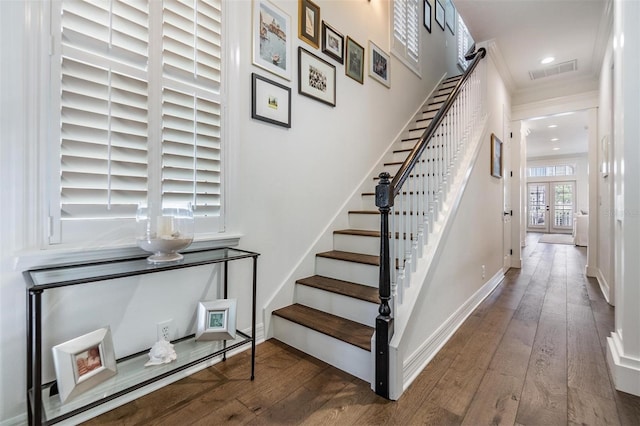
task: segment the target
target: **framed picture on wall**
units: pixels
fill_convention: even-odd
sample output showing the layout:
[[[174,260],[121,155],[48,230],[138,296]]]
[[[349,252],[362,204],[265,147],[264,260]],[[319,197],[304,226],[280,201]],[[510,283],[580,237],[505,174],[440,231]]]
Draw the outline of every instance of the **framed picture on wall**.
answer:
[[[363,47],[348,36],[346,44],[346,58],[345,71],[346,75],[357,81],[361,84],[363,84],[364,78],[364,47]]]
[[[503,163],[502,142],[495,134],[491,134],[491,175],[498,178],[501,178],[503,174]]]
[[[253,0],[252,20],[253,42],[252,50],[253,64],[262,68],[286,80],[291,80],[292,67],[291,52],[291,17],[267,0]]]
[[[445,28],[445,12],[444,7],[441,2],[441,0],[435,0],[435,20],[442,30],[446,29]]]
[[[429,33],[431,33],[431,7],[430,0],[424,0],[424,4],[423,9],[424,9],[423,20],[424,27],[426,28]]]
[[[255,73],[252,73],[252,118],[273,124],[289,128],[291,127],[291,89],[285,86],[270,80]]]
[[[369,75],[377,81],[390,88],[390,56],[381,49],[373,42],[369,40],[369,49],[370,53],[369,58]]]
[[[310,0],[299,0],[299,38],[303,40],[315,48],[319,48],[320,34],[320,8]]]
[[[298,90],[299,94],[309,97],[332,106],[336,106],[336,70],[335,66],[320,58],[300,46],[298,49]]]
[[[203,301],[198,304],[197,317],[197,328],[195,337],[196,341],[219,340],[231,340],[236,338],[236,311],[237,299],[220,299],[212,301]]]
[[[334,59],[342,65],[344,61],[344,36],[329,25],[323,20],[322,27],[322,52]]]
[[[446,25],[449,29],[452,35],[456,34],[455,33],[456,21],[455,17],[456,15],[455,7],[452,0],[445,0],[445,17]]]

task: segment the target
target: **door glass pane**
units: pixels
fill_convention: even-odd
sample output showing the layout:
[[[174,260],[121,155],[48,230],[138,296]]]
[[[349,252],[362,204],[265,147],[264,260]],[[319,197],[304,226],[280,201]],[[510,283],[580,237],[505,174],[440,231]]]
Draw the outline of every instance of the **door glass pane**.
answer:
[[[541,227],[546,226],[545,219],[545,215],[547,203],[546,184],[529,184],[529,215],[528,226]]]
[[[554,227],[559,228],[571,228],[573,223],[574,198],[573,189],[573,184],[569,183],[560,183],[554,185]]]

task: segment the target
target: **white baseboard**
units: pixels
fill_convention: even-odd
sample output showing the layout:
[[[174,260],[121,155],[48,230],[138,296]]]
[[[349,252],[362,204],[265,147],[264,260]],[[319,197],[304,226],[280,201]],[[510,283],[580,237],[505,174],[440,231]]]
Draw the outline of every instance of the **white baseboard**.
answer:
[[[489,280],[447,319],[414,353],[407,358],[403,364],[403,390],[406,390],[438,352],[447,342],[468,317],[477,307],[500,283],[504,278],[504,273],[502,269]]]
[[[613,377],[614,383],[616,389],[633,395],[640,396],[640,359],[636,358],[631,358],[624,355],[623,343],[616,332],[612,332],[610,337],[607,338],[607,360],[611,373]]]
[[[611,290],[609,285],[601,270],[598,268],[594,276],[597,279],[601,292],[608,304],[615,306],[614,300],[610,297],[611,295]]]

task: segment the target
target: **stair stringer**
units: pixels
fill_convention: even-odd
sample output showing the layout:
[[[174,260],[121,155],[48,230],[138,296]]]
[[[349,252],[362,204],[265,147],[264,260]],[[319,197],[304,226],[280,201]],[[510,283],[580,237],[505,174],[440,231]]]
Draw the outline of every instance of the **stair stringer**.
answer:
[[[453,177],[450,190],[442,207],[442,211],[429,236],[428,244],[424,247],[422,256],[414,260],[415,266],[407,269],[412,270],[410,280],[411,285],[402,289],[402,304],[397,300],[398,296],[394,295],[393,307],[394,325],[394,334],[389,346],[390,360],[390,399],[397,400],[417,375],[451,335],[443,339],[441,335],[436,333],[423,343],[422,347],[428,348],[428,352],[420,355],[421,361],[416,368],[415,355],[409,360],[403,352],[403,337],[421,292],[431,281],[449,233],[454,223],[458,209],[473,170],[476,165],[481,147],[488,130],[488,116],[484,116],[476,128],[458,168],[457,174]],[[479,292],[481,297],[480,302],[490,291]],[[463,320],[473,310],[473,307],[463,316]],[[452,332],[461,324],[459,320]],[[501,281],[497,280],[491,289]],[[446,323],[439,328],[446,328]],[[459,315],[452,319],[458,319]]]
[[[262,309],[265,339],[275,337],[272,322],[272,312],[293,303],[295,298],[295,281],[301,277],[312,275],[315,269],[316,259],[316,253],[332,250],[333,242],[333,230],[349,228],[349,211],[361,209],[362,203],[362,193],[371,189],[371,178],[379,173],[383,168],[383,164],[392,157],[394,148],[398,146],[401,140],[415,123],[416,118],[421,114],[426,103],[430,100],[447,77],[446,72],[423,100],[390,143],[353,191],[334,215],[294,266],[291,271],[273,294],[267,301]]]

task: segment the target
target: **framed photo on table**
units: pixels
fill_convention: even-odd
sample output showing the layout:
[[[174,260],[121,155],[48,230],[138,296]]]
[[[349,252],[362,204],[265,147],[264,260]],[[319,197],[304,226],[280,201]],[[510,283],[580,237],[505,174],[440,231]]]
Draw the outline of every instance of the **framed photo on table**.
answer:
[[[300,46],[298,49],[298,93],[332,106],[336,106],[336,70],[335,66],[320,58]]]
[[[502,142],[495,134],[491,134],[491,175],[494,177],[501,178],[503,175],[503,155]]]
[[[346,55],[345,74],[363,85],[364,79],[364,48],[350,37],[348,35],[346,45]]]
[[[310,0],[299,0],[299,38],[303,40],[315,48],[319,48],[320,34],[320,8]]]
[[[204,340],[231,340],[236,338],[236,311],[237,299],[219,299],[219,300],[199,302],[197,316],[197,329],[195,337],[195,341]]]
[[[60,399],[64,403],[116,374],[116,363],[110,327],[105,327],[52,347],[53,357]]]
[[[286,80],[291,80],[292,67],[291,50],[291,17],[267,0],[253,0],[252,20],[253,38],[252,54],[253,64],[262,68]]]
[[[291,89],[279,83],[270,80],[255,73],[252,73],[252,118],[273,124],[289,128],[291,127]]]

